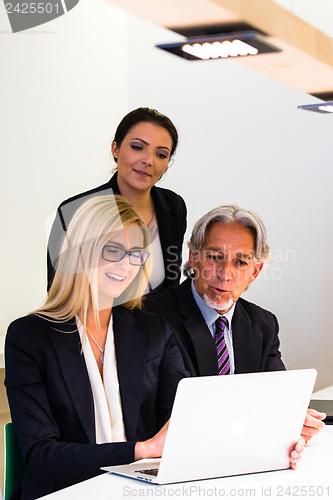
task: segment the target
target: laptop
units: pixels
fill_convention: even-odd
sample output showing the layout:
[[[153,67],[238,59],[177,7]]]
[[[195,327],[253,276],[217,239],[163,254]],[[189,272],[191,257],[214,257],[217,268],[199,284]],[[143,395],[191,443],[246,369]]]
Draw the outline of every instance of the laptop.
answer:
[[[180,381],[176,394],[163,453],[160,459],[142,460],[126,465],[101,468],[110,472],[156,484],[166,484],[285,469],[290,467],[289,456],[300,436],[317,373],[314,369],[301,370],[187,378]]]

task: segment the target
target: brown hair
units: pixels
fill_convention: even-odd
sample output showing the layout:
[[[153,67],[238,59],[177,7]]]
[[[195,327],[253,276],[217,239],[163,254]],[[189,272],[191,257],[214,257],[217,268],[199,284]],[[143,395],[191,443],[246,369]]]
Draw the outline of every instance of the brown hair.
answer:
[[[172,145],[170,157],[172,157],[175,152],[178,142],[178,133],[172,121],[166,116],[158,112],[157,110],[146,107],[140,107],[130,112],[122,119],[117,128],[113,140],[119,148],[122,142],[132,127],[142,122],[148,122],[163,127],[170,134],[172,141]],[[116,164],[118,159],[114,158]]]

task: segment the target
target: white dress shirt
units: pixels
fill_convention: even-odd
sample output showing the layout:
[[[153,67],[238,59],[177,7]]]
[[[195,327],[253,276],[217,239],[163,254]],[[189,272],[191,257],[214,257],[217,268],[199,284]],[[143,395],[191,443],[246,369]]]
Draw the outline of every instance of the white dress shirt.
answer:
[[[195,300],[201,312],[211,334],[215,340],[216,321],[221,315],[216,310],[208,306],[201,297],[198,293],[192,279],[191,284],[191,289]],[[230,309],[225,313],[223,315],[228,321],[224,331],[224,335],[229,355],[230,365],[230,374],[235,374],[235,369],[234,356],[232,334],[232,324],[231,324],[236,304],[234,303]]]

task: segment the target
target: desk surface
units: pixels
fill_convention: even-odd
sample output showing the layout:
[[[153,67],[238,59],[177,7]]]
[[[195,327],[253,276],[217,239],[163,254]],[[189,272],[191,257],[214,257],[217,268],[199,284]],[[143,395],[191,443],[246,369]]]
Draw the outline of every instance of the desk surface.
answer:
[[[160,497],[165,498],[175,497],[186,498],[202,498],[209,497],[218,498],[225,497],[280,498],[309,497],[325,499],[333,497],[332,451],[333,447],[333,426],[326,426],[306,447],[299,468],[295,471],[290,469],[279,471],[262,473],[183,483],[161,486],[155,486],[139,481],[107,473],[44,497],[45,500],[72,500],[76,498],[82,500],[98,498],[98,500],[123,500],[127,497],[154,498]]]
[[[322,390],[316,392],[312,395],[311,399],[312,399],[333,400],[333,385]]]

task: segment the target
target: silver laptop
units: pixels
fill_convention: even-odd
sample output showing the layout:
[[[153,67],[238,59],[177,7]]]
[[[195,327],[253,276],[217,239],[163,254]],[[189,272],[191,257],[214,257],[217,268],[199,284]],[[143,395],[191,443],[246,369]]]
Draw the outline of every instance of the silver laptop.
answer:
[[[317,373],[314,369],[303,370],[189,378],[181,380],[177,390],[162,458],[135,462],[124,466],[103,467],[103,470],[157,484],[165,484],[284,469],[289,468],[289,456],[300,436]]]

